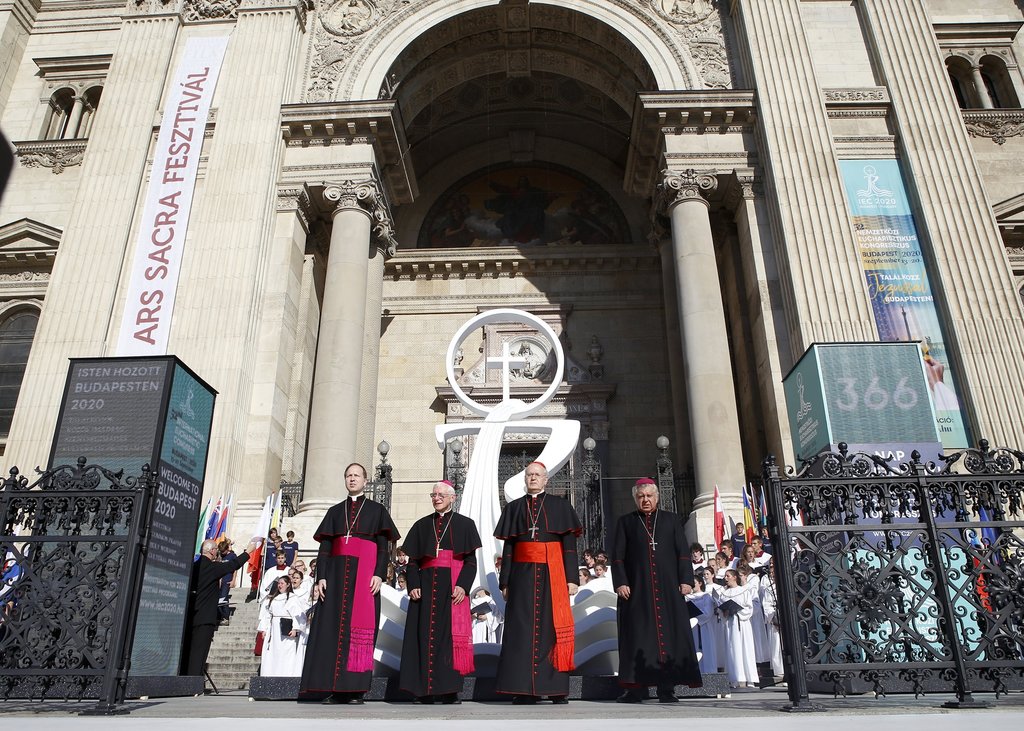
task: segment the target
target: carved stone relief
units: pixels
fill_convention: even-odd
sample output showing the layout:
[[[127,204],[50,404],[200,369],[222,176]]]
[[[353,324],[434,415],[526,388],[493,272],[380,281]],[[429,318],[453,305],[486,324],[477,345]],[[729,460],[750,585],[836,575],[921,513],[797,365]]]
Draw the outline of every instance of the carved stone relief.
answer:
[[[358,43],[362,41],[366,33],[402,7],[408,6],[408,0],[320,0],[317,5],[317,16],[314,22],[312,55],[305,100],[313,102],[332,100],[337,82],[344,64]]]
[[[670,24],[674,30],[686,43],[693,61],[706,88],[732,88],[732,78],[729,62],[729,50],[723,26],[722,0],[648,0],[656,13]]]
[[[66,168],[80,165],[84,158],[86,143],[79,141],[71,142],[59,141],[58,142],[18,143],[16,150],[16,155],[22,166],[29,168],[48,168],[56,175],[63,173]]]
[[[1008,137],[1024,136],[1024,113],[1017,111],[992,111],[978,112],[972,111],[963,113],[964,123],[969,134],[974,137],[980,137],[992,139],[995,144],[1003,145]]]
[[[185,0],[182,12],[184,20],[189,21],[232,19],[237,18],[237,10],[241,0]]]
[[[415,4],[408,0],[318,0],[312,35],[304,100],[309,102],[330,101],[338,97],[339,83],[348,64],[355,61],[357,49],[401,22],[406,15],[422,10],[429,0],[422,0]],[[692,88],[732,88],[733,82],[729,59],[729,43],[724,28],[725,0],[642,0],[650,9],[643,21],[668,42],[678,63],[683,66],[680,47],[687,49],[700,78],[691,80]],[[517,69],[528,70],[530,61],[522,56],[524,50],[509,62]],[[390,97],[401,78],[386,80],[380,94]],[[609,0],[616,5],[637,13],[637,0]],[[562,8],[538,6],[530,14],[558,13]],[[465,34],[474,32],[466,23],[461,23],[457,29]],[[446,47],[440,53],[450,54],[452,49]],[[542,32],[543,28],[535,27],[530,32]]]

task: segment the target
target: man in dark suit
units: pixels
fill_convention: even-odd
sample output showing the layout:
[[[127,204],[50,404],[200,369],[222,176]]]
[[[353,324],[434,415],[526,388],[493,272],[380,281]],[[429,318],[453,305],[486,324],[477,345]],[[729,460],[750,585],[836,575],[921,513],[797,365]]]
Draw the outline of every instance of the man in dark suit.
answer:
[[[244,552],[232,560],[220,561],[217,543],[213,540],[205,540],[201,546],[200,558],[193,565],[190,587],[190,612],[181,665],[185,675],[199,676],[203,674],[212,640],[218,624],[218,604],[220,580],[225,576],[236,571],[248,562],[249,555],[257,546],[256,541],[251,541]]]

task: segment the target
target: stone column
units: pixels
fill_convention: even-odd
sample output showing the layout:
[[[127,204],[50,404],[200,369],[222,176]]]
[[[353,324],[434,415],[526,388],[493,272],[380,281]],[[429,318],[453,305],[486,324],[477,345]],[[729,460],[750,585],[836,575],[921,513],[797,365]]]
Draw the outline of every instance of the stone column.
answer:
[[[370,262],[378,257],[377,245],[371,242],[371,234],[382,218],[389,220],[379,184],[374,179],[329,185],[324,192],[324,199],[333,204],[332,227],[320,323],[307,449],[303,510],[319,503],[330,504],[338,500],[342,472],[348,463],[360,461],[371,471],[373,464],[365,464],[369,456],[358,453],[361,395],[363,380],[364,346],[372,328],[375,337],[379,338],[380,297],[376,304],[377,318],[368,317]]]
[[[181,276],[168,347],[218,390],[207,468],[207,490],[234,494],[238,505],[247,500],[252,508],[262,503],[267,485],[278,485],[281,473],[255,476],[249,463],[250,437],[264,427],[263,375],[256,373],[261,364],[260,327],[283,272],[275,267],[278,183],[284,151],[281,128],[281,107],[293,89],[295,60],[300,53],[307,15],[305,0],[241,0],[215,95],[216,112],[214,136],[205,145],[208,163],[197,188],[188,241],[183,251]],[[274,353],[279,362],[288,355]]]
[[[731,178],[728,205],[733,212],[740,243],[739,250],[745,287],[741,301],[746,304],[743,315],[749,320],[766,442],[771,453],[775,454],[780,464],[790,461],[793,451],[782,380],[791,365],[788,334],[781,325],[783,318],[779,278],[774,258],[774,249],[766,202],[755,190],[753,174],[737,172]]]
[[[266,278],[262,296],[256,342],[250,411],[246,433],[246,454],[243,462],[242,483],[258,489],[257,495],[267,495],[277,488],[284,475],[283,465],[294,359],[302,333],[298,326],[306,244],[310,229],[312,206],[308,191],[303,187],[281,187],[278,192],[277,209],[267,267],[273,274]]]
[[[5,108],[16,76],[20,68],[25,49],[42,0],[0,0],[0,113]]]
[[[971,73],[972,81],[976,91],[976,95],[982,108],[989,109],[993,109],[993,103],[982,74],[980,65],[972,64],[971,69]]]
[[[737,46],[747,70],[748,84],[758,90],[758,156],[771,163],[765,166],[766,188],[775,230],[780,237],[776,243],[777,259],[785,285],[787,327],[791,333],[794,358],[814,342],[877,340],[866,284],[853,234],[828,119],[804,27],[800,0],[737,0],[729,5],[736,20]]]
[[[76,191],[61,240],[60,255],[56,260],[22,386],[5,456],[8,465],[45,465],[70,357],[101,356],[116,343],[116,330],[110,340],[110,322],[119,315],[117,294],[133,226],[141,186],[145,186],[148,155],[153,135],[153,125],[165,84],[181,20],[173,3],[164,8],[161,4],[137,6],[129,2],[131,16],[125,17],[116,39],[104,89],[105,113],[97,116],[81,171],[82,184]]]
[[[78,137],[78,130],[85,108],[85,101],[82,96],[76,95],[73,101],[72,109],[62,137],[65,139],[74,139]]]
[[[673,262],[675,271],[683,351],[687,382],[688,407],[697,495],[692,506],[697,514],[712,510],[713,493],[716,483],[722,493],[736,493],[745,482],[735,390],[725,318],[707,200],[704,196],[718,185],[716,177],[691,170],[667,172],[659,190],[660,204],[670,217]]]
[[[375,448],[378,438],[376,432],[376,410],[379,374],[380,331],[383,295],[383,279],[385,260],[396,251],[393,243],[382,246],[375,246],[367,269],[367,290],[365,304],[365,324],[359,410],[359,426],[357,438],[357,449],[358,461],[364,460],[368,470],[372,470],[372,463],[378,459]],[[379,438],[384,439],[387,435],[382,433]]]
[[[665,312],[666,336],[673,410],[673,421],[675,429],[672,435],[672,450],[675,456],[675,472],[682,473],[693,463],[689,418],[687,410],[686,375],[683,360],[683,344],[680,330],[678,297],[676,290],[676,272],[674,250],[671,240],[658,235],[656,239],[661,261],[663,297]]]
[[[862,0],[868,41],[876,55],[896,113],[892,115],[905,157],[908,188],[914,190],[921,209],[917,222],[930,249],[937,287],[941,287],[946,311],[946,330],[966,398],[973,411],[974,438],[986,437],[992,443],[1019,448],[1024,442],[1024,403],[1019,396],[1024,377],[1024,326],[1020,301],[1006,257],[1006,251],[986,194],[981,172],[940,58],[935,53],[935,41],[928,6],[923,0]]]

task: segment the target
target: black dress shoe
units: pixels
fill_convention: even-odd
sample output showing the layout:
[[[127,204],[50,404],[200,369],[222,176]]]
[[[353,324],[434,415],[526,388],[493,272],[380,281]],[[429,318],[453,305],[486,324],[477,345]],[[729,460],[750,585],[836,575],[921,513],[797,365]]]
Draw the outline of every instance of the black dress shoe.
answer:
[[[642,697],[635,691],[627,689],[616,700],[617,703],[635,704],[642,702]]]
[[[331,705],[340,704],[346,702],[335,694],[331,694],[322,699],[321,704],[326,705]]]
[[[557,705],[561,705],[568,704],[568,700],[567,696],[553,696],[550,697],[552,704]]]
[[[663,704],[676,703],[678,702],[678,698],[673,694],[658,694],[658,702]]]
[[[363,698],[359,696],[355,696],[350,698],[346,702],[350,705],[360,705],[364,704]]]
[[[434,696],[422,696],[416,697],[415,702],[421,704],[428,705],[432,705],[434,702]]]
[[[538,699],[536,696],[528,695],[523,696],[514,696],[512,700],[512,705],[535,705]]]
[[[452,693],[441,696],[441,700],[443,704],[450,705],[454,705],[461,704],[462,702],[457,693]]]

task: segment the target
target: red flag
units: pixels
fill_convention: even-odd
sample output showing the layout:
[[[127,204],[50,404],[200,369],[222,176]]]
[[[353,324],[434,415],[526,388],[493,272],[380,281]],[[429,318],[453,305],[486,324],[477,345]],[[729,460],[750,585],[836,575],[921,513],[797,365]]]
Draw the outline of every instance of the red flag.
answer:
[[[725,536],[725,518],[718,486],[715,484],[714,493],[714,535],[716,550],[720,550]]]

